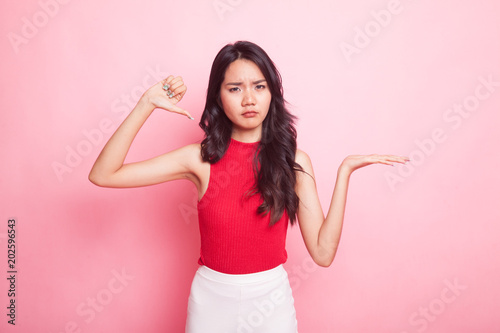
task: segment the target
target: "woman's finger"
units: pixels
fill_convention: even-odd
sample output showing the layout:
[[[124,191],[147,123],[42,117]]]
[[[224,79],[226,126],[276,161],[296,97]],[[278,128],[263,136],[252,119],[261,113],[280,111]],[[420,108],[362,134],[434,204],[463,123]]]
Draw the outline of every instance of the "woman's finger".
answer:
[[[170,86],[174,78],[174,76],[170,75],[168,77],[163,80],[162,79],[163,86],[168,85]]]
[[[160,82],[161,87],[164,92],[167,96],[167,97],[172,98],[174,95],[172,89],[172,87],[175,82],[175,77],[171,75],[169,76]]]
[[[176,105],[171,105],[173,106],[169,107],[169,111],[171,111],[177,113],[182,114],[189,118],[189,119],[194,120],[194,119],[190,114],[189,112],[181,108]]]
[[[173,96],[176,100],[177,98],[177,102],[181,100],[185,94],[187,90],[187,87],[184,85],[178,88],[173,91]]]
[[[389,155],[384,155],[386,156],[382,156],[380,162],[378,163],[382,163],[388,165],[394,166],[394,163],[399,163],[403,164],[407,163],[409,159],[405,157],[401,156]]]
[[[176,97],[175,102],[175,103],[181,100],[184,95],[186,92],[187,88],[184,83],[182,77],[178,76],[178,77],[169,76],[168,78],[164,80],[163,90],[165,90],[167,96],[171,99],[175,97]]]

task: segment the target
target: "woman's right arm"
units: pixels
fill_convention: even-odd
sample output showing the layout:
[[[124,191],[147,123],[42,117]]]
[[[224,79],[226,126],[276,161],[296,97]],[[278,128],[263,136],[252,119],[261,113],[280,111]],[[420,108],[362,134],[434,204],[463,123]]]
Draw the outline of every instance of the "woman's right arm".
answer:
[[[182,114],[192,119],[189,113],[175,105],[183,98],[187,88],[180,77],[169,76],[168,78],[156,84],[145,92],[135,107],[108,141],[96,161],[89,175],[89,180],[96,185],[106,187],[134,187],[150,185],[176,179],[188,178],[197,183],[197,177],[193,171],[197,168],[193,164],[199,163],[199,145],[189,145],[151,159],[139,162],[124,164],[125,158],[136,135],[155,108],[161,108],[171,112]],[[173,97],[168,97],[167,92],[162,89],[164,84],[169,84]]]

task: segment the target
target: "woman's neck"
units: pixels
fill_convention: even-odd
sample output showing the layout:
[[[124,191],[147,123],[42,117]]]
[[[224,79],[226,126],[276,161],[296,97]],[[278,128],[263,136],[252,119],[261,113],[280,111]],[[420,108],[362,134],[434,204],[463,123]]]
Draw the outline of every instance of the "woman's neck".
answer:
[[[261,140],[261,129],[253,131],[245,131],[233,129],[231,137],[232,138],[237,141],[245,143],[250,143],[257,142]]]

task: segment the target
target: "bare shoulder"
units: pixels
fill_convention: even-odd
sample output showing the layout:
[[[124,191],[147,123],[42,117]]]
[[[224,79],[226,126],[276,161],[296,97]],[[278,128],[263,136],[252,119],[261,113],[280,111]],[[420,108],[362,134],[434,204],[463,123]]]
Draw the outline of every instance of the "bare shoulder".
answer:
[[[209,164],[208,162],[203,161],[201,154],[201,144],[199,143],[192,143],[194,144],[189,144],[178,149],[179,153],[181,153],[185,158],[183,159],[188,165],[191,169],[194,169],[199,168],[205,166]]]
[[[300,184],[305,179],[314,179],[315,178],[313,169],[310,157],[309,158],[308,154],[301,150],[297,149],[296,151],[295,160],[302,168],[302,171],[296,171],[297,179],[298,183]]]
[[[187,167],[192,173],[195,177],[195,179],[192,179],[199,188],[204,189],[208,183],[209,178],[210,174],[210,163],[203,160],[201,154],[201,143],[193,143],[180,148],[184,153],[186,158],[184,160],[188,163]]]
[[[295,162],[299,164],[306,172],[310,173],[311,170],[312,172],[312,164],[310,158],[307,153],[299,149],[296,150],[295,158]]]
[[[195,158],[199,156],[201,161],[201,144],[199,143],[192,143],[194,144],[189,144],[179,149],[181,149],[185,151],[185,152]]]

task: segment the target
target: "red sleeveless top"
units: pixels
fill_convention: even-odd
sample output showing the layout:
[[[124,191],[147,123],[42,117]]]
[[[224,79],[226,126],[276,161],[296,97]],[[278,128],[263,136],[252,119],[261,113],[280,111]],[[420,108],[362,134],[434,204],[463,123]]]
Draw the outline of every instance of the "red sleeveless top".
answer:
[[[264,216],[257,213],[257,208],[262,202],[259,193],[248,197],[248,192],[252,190],[255,183],[255,176],[253,166],[253,159],[259,143],[244,143],[231,139],[227,152],[218,162],[211,165],[208,189],[198,204],[198,213],[201,242],[199,264],[204,265],[216,271],[228,274],[248,274],[271,269],[285,262],[288,256],[285,249],[286,235],[289,218],[285,212],[280,220],[270,227],[270,213]]]

